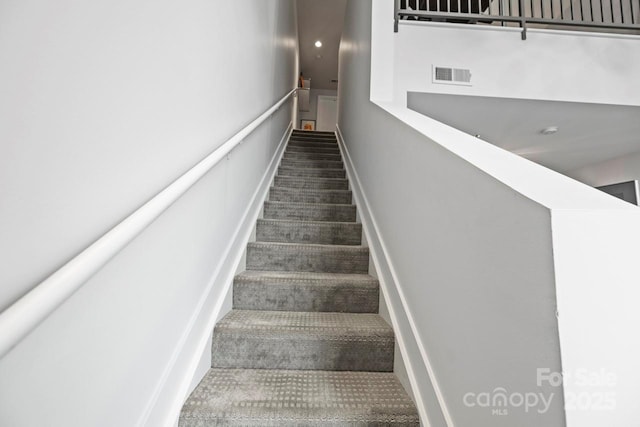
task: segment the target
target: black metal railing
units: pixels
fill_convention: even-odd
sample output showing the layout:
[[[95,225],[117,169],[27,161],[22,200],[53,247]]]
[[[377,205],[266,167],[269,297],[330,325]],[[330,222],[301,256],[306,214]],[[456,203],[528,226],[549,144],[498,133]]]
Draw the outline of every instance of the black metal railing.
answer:
[[[526,40],[526,30],[529,25],[556,28],[568,28],[598,31],[614,31],[640,33],[640,0],[395,0],[395,29],[397,33],[399,21],[403,19],[410,20],[435,21],[475,24],[516,25],[522,28],[522,38]]]

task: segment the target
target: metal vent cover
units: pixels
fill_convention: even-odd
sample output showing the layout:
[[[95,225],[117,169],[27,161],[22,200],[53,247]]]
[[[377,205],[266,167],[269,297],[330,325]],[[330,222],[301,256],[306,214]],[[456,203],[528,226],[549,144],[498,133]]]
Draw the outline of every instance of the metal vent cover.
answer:
[[[435,80],[438,81],[445,81],[449,82],[453,81],[453,68],[435,67]]]
[[[471,79],[472,75],[470,70],[466,69],[449,67],[435,66],[434,64],[433,69],[433,83],[443,83],[450,84],[467,85],[471,85]]]

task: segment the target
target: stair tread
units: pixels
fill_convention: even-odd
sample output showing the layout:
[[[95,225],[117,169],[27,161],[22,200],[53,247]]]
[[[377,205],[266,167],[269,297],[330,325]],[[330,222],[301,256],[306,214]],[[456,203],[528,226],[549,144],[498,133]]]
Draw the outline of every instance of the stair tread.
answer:
[[[312,165],[325,164],[329,164],[336,167],[338,163],[343,164],[343,163],[342,159],[338,160],[317,159],[313,159],[293,158],[283,157],[282,162],[292,164]],[[344,165],[342,167],[332,168],[335,169],[342,169]],[[319,167],[314,167],[317,168]]]
[[[298,202],[315,203],[330,203],[347,204],[352,203],[352,190],[327,189],[323,189],[303,187],[284,187],[279,185],[275,185],[271,187],[269,194],[269,199],[273,201]]]
[[[361,245],[338,245],[326,244],[304,243],[273,242],[262,242],[259,241],[255,242],[249,242],[247,247],[267,247],[282,248],[314,251],[343,251],[364,252],[368,252],[368,247]]]
[[[296,192],[315,193],[327,193],[331,192],[342,193],[351,193],[351,190],[331,189],[306,188],[304,187],[289,187],[283,186],[275,185],[270,188],[280,190]]]
[[[288,150],[283,154],[287,157],[294,159],[298,159],[326,160],[341,159],[342,157],[340,153],[326,153],[310,152],[290,151]]]
[[[336,171],[343,172],[344,170],[345,169],[337,168],[305,168],[297,167],[281,166],[280,169],[284,171],[310,171],[308,170],[317,171],[321,171],[325,172],[332,171]],[[278,176],[288,176],[288,175],[284,174],[279,173]],[[294,175],[289,175],[289,176],[296,176]],[[311,178],[313,177],[308,177]]]
[[[266,201],[265,204],[276,205],[280,205],[284,207],[292,206],[304,208],[310,208],[325,207],[329,209],[339,208],[340,207],[351,208],[355,209],[355,205],[351,204],[329,203],[321,203],[299,202],[294,202],[272,201]]]
[[[309,371],[254,369],[210,369],[182,408],[179,427],[198,427],[221,421],[224,425],[249,426],[282,426],[286,427],[330,422],[332,426],[338,423],[365,425],[369,424],[403,426],[419,426],[419,420],[415,406],[393,373],[337,371]]]
[[[360,245],[362,238],[362,225],[354,222],[320,221],[305,221],[294,219],[270,219],[260,219],[257,221],[256,236],[256,241],[270,242],[309,243],[324,244],[347,245]]]
[[[388,339],[394,339],[393,329],[378,314],[368,313],[303,312],[287,311],[238,310],[232,310],[215,325],[215,333],[247,333],[261,336],[274,335],[294,335],[313,339],[336,338],[347,340]]]
[[[335,134],[320,135],[316,134],[301,134],[293,133],[290,138],[291,139],[323,139],[336,141],[337,139],[335,135]]]
[[[288,143],[288,147],[294,147],[317,148],[339,148],[337,142],[333,141],[327,141],[323,142],[308,140],[292,140]]]
[[[321,152],[340,153],[339,147],[336,145],[335,147],[327,146],[322,146],[310,147],[295,145],[287,145],[287,151],[294,152]]]
[[[264,211],[264,218],[269,218],[323,221],[332,221],[355,222],[356,218],[356,206],[352,204],[330,203],[277,201],[274,200],[265,202]]]
[[[286,150],[284,155],[291,158],[304,156],[319,155],[325,155],[338,157],[342,158],[340,152],[336,150],[337,151],[311,151],[314,150],[319,150],[311,147],[291,147]]]
[[[349,181],[345,178],[319,177],[283,176],[278,174],[274,180],[274,186],[278,187],[297,188],[331,190],[349,190]]]
[[[282,167],[286,167],[318,169],[343,169],[343,161],[319,160],[295,160],[284,158],[281,164]]]
[[[328,160],[335,161],[342,160],[342,155],[339,153],[318,153],[303,151],[290,151],[286,150],[284,154],[285,158],[293,159],[294,160],[298,159],[307,160]]]
[[[342,221],[319,221],[307,220],[287,219],[267,218],[258,219],[258,223],[267,223],[279,225],[285,225],[312,226],[329,227],[334,226],[356,226],[360,227],[361,223]]]
[[[286,178],[286,180],[297,181],[323,182],[336,182],[341,183],[348,182],[347,178],[323,177],[319,177],[313,176],[309,177],[291,176],[282,175],[278,174],[277,177],[280,178]]]
[[[317,286],[340,286],[346,284],[372,288],[376,289],[379,285],[379,281],[370,275],[366,274],[333,273],[272,271],[247,270],[235,276],[238,283],[259,282],[267,284],[280,284],[293,283],[302,285]]]
[[[318,134],[335,135],[335,131],[328,131],[310,130],[294,129],[291,134]]]
[[[316,139],[293,138],[289,141],[288,146],[305,146],[310,147],[308,146],[319,147],[329,147],[338,148],[337,140],[325,139]]]

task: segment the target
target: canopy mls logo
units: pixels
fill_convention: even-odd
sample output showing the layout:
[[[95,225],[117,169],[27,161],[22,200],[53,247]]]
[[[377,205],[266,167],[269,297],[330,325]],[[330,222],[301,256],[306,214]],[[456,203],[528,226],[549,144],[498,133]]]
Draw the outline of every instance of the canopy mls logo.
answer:
[[[558,388],[565,384],[570,384],[569,390],[565,387],[564,392],[565,410],[597,411],[614,410],[616,405],[616,395],[612,388],[617,384],[617,376],[613,373],[604,369],[597,371],[592,371],[585,369],[579,369],[572,373],[565,373],[555,372],[548,368],[538,368],[536,374],[536,386],[548,390],[544,392],[509,392],[505,387],[496,387],[493,391],[476,393],[472,392],[465,393],[462,399],[465,406],[471,408],[481,408],[489,410],[493,416],[504,416],[509,415],[511,410],[517,409],[527,413],[534,412],[538,414],[544,414],[548,412],[556,394],[562,395],[562,390],[555,392],[548,392],[549,389]]]
[[[475,393],[471,392],[467,393],[463,396],[463,403],[468,407],[474,407],[487,408],[491,409],[492,415],[504,416],[509,414],[509,408],[524,408],[525,414],[535,409],[539,414],[543,414],[548,411],[554,396],[554,392],[547,396],[543,393],[530,392],[522,393],[517,392],[509,393],[505,388],[499,387],[490,392]]]

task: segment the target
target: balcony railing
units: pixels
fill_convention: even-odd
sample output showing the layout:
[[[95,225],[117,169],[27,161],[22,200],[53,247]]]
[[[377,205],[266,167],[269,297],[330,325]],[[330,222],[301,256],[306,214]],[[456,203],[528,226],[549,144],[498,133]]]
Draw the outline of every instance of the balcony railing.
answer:
[[[401,19],[411,20],[448,22],[474,24],[505,25],[516,25],[522,28],[522,39],[526,39],[527,26],[558,28],[571,28],[581,30],[632,33],[640,34],[640,0],[395,0],[395,32]]]

